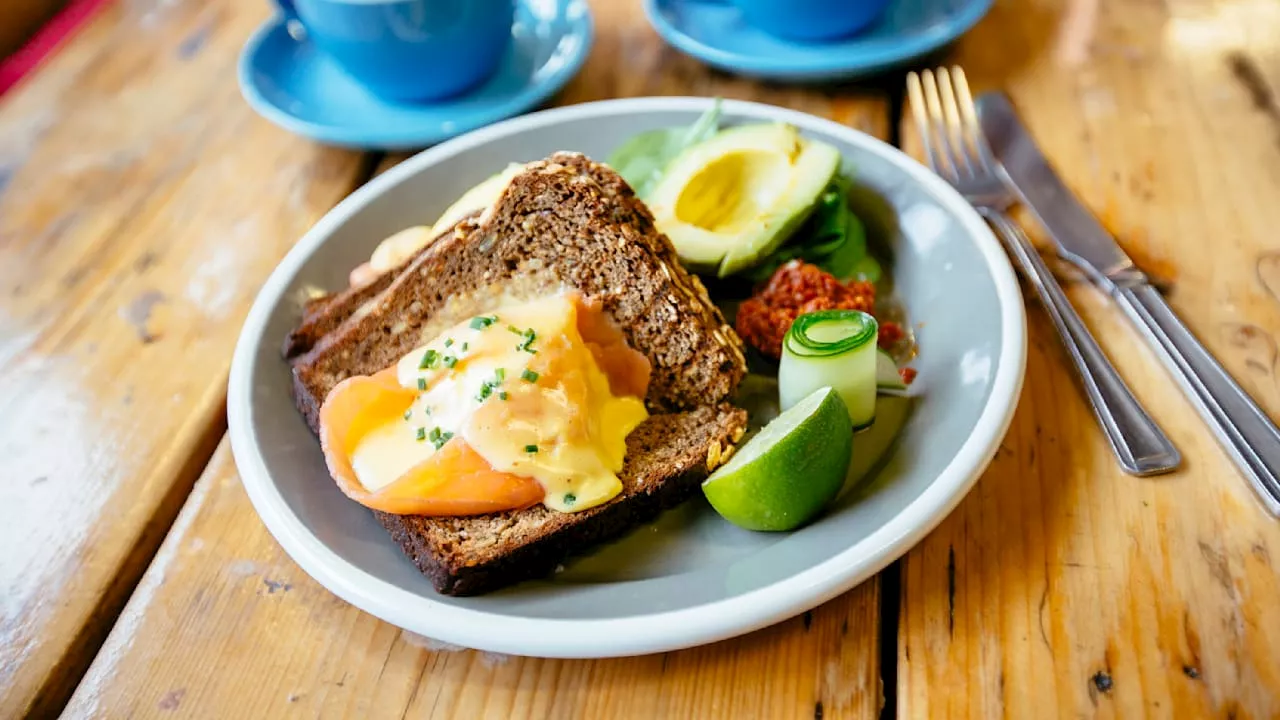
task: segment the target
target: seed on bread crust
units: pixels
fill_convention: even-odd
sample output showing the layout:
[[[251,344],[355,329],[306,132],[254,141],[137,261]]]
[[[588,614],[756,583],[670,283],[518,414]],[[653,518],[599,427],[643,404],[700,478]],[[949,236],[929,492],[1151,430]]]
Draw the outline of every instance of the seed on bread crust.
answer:
[[[712,442],[708,447],[706,462],[706,466],[708,473],[712,472],[720,465],[721,459],[721,450],[719,442]]]

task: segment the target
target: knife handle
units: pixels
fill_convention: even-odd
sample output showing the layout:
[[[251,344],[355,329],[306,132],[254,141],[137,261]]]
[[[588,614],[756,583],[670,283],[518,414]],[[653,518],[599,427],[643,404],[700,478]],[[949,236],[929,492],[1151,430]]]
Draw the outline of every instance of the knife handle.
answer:
[[[1058,282],[1019,226],[1004,214],[993,210],[983,210],[984,214],[1034,287],[1047,311],[1071,360],[1093,411],[1121,467],[1130,474],[1143,476],[1171,472],[1182,462],[1179,452],[1134,396],[1072,306]]]
[[[1137,285],[1116,287],[1115,292],[1124,310],[1159,351],[1159,355],[1252,486],[1268,511],[1280,517],[1280,431],[1267,415],[1195,337],[1156,290],[1146,283]]]

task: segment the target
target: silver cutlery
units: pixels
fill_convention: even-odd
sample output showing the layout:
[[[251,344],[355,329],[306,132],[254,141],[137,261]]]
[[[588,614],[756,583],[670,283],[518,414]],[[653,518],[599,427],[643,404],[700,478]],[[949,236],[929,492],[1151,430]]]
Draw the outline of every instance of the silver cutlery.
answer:
[[[987,93],[979,100],[981,128],[1003,163],[1011,185],[1044,226],[1062,257],[1083,270],[1095,283],[1114,298],[1173,375],[1271,513],[1280,517],[1280,429],[1195,337],[1115,241],[1060,180],[1018,118],[1012,105],[1002,93]]]
[[[982,135],[967,82],[961,68],[907,74],[908,95],[930,167],[963,195],[990,224],[1041,299],[1059,335],[1093,411],[1121,467],[1128,473],[1146,476],[1176,470],[1181,460],[1179,452],[1133,395],[1068,300],[1057,281],[1023,231],[1006,213],[1019,199],[1003,177],[1003,171]]]

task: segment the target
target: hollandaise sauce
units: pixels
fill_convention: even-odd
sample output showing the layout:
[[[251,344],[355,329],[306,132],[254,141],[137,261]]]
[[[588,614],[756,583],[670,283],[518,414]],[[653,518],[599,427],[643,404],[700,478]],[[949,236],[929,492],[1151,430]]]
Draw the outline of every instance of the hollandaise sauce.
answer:
[[[321,438],[330,472],[347,495],[371,508],[399,514],[470,515],[523,507],[539,502],[556,511],[577,512],[609,501],[623,489],[618,475],[624,463],[626,436],[649,416],[643,403],[651,371],[646,357],[628,346],[623,335],[598,308],[574,293],[563,293],[495,308],[487,314],[467,318],[403,357],[397,364],[372,377],[352,377],[335,387],[321,408]]]

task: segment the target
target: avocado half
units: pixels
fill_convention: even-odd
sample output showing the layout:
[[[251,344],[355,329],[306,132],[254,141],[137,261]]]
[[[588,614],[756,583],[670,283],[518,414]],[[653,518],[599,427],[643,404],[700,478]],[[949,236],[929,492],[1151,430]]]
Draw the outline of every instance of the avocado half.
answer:
[[[831,145],[802,137],[793,125],[770,123],[734,127],[688,148],[672,160],[646,200],[658,226],[671,240],[684,264],[696,271],[725,277],[752,267],[787,240],[812,212],[821,194],[839,170],[840,153]]]

